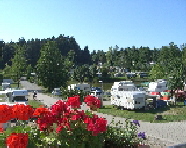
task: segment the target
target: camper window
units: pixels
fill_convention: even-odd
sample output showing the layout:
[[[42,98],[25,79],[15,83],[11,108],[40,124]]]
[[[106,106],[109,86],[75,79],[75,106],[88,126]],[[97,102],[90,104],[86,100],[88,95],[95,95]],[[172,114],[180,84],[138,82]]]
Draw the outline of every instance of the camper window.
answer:
[[[25,97],[26,96],[17,96],[13,97],[13,98],[12,102],[17,101],[27,101]]]
[[[89,87],[84,87],[84,90],[88,90]]]
[[[113,88],[113,90],[117,90],[117,88]]]
[[[142,100],[143,98],[144,97],[139,97],[137,98]]]
[[[100,92],[97,92],[96,95],[100,95]]]
[[[119,88],[119,91],[123,91],[123,88]]]
[[[135,103],[136,104],[138,104],[136,100]]]
[[[128,88],[124,88],[124,91],[128,91]]]

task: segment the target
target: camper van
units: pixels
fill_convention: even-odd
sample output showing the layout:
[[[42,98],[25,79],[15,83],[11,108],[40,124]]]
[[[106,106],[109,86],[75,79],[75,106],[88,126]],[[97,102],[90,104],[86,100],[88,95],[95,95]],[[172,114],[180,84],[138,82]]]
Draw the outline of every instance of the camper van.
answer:
[[[90,92],[91,90],[90,84],[86,83],[79,83],[77,84],[70,84],[72,85],[68,86],[68,90],[81,90],[85,92]]]
[[[7,89],[7,88],[11,88],[11,84],[9,83],[2,83],[2,89],[3,91]]]
[[[157,80],[156,82],[150,82],[149,84],[148,91],[151,92],[162,92],[166,90],[168,90],[167,83],[167,81],[163,80],[159,79],[161,80]]]
[[[26,105],[28,104],[28,91],[26,90],[5,90],[5,96],[6,94],[5,100],[6,102],[11,104],[15,104],[15,101],[17,103],[21,103],[21,102]]]
[[[114,82],[114,83],[111,89],[111,104],[119,109],[138,109],[145,108],[146,104],[146,91],[142,91],[138,88],[135,85],[132,81],[123,81],[119,82]]]

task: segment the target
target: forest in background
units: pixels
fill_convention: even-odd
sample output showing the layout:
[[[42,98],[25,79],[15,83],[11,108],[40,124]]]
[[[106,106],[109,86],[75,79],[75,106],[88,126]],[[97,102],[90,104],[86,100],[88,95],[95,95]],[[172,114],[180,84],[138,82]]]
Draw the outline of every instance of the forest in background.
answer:
[[[134,46],[125,48],[120,48],[117,46],[108,48],[108,51],[98,50],[99,51],[93,50],[91,53],[86,45],[82,50],[74,38],[74,37],[65,36],[61,34],[56,39],[55,37],[44,39],[32,39],[27,41],[26,42],[24,38],[20,38],[18,42],[14,43],[15,42],[6,43],[0,40],[1,60],[0,69],[3,70],[3,76],[7,78],[12,78],[17,81],[20,77],[25,75],[29,78],[32,72],[37,73],[39,82],[42,86],[46,87],[50,90],[56,87],[66,87],[68,81],[72,81],[72,77],[75,81],[83,82],[85,81],[92,82],[94,78],[98,77],[96,73],[101,72],[103,77],[111,77],[114,72],[114,66],[118,66],[120,68],[125,68],[141,72],[146,72],[150,73],[150,77],[155,79],[158,78],[167,78],[172,77],[175,79],[171,79],[174,83],[179,82],[185,81],[186,67],[186,47],[184,46],[180,48],[172,42],[169,43],[169,46],[163,46],[160,48],[155,48],[151,50],[147,47],[142,46],[138,48]],[[71,77],[69,74],[70,69],[74,69],[74,73]],[[102,64],[102,68],[96,68],[101,62]],[[151,62],[155,62],[155,65],[151,66]]]

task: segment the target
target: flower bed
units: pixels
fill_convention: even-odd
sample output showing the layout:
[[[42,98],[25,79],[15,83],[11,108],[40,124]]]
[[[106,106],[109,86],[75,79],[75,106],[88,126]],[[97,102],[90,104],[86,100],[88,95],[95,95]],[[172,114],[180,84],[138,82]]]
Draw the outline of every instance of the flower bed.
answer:
[[[1,113],[0,123],[5,123],[13,119],[18,119],[19,126],[13,128],[13,131],[9,132],[2,130],[0,142],[1,146],[9,146],[9,148],[15,148],[38,147],[40,146],[45,147],[52,147],[67,148],[65,147],[74,148],[84,148],[88,147],[93,148],[110,148],[114,147],[117,148],[138,147],[140,141],[142,141],[145,137],[145,133],[137,133],[137,126],[139,126],[138,120],[134,120],[132,123],[126,120],[127,124],[124,130],[119,128],[113,128],[107,125],[107,121],[105,118],[101,118],[91,112],[94,111],[101,107],[101,102],[97,98],[92,96],[88,96],[84,97],[84,102],[91,108],[88,111],[80,110],[82,103],[79,96],[68,97],[67,103],[60,100],[56,102],[56,103],[49,108],[39,107],[41,108],[34,109],[29,105],[16,105],[12,106],[4,105],[0,105],[0,115]],[[26,120],[32,119],[34,118],[37,125],[36,127],[27,126]]]

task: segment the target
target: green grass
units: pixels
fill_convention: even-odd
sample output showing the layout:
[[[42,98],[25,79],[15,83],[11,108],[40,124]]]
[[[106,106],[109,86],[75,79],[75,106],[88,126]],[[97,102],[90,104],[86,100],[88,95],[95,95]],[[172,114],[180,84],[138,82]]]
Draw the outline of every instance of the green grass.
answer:
[[[11,88],[17,88],[18,87],[18,83],[16,82],[11,84]],[[23,88],[20,83],[19,82],[19,87],[22,88]]]
[[[39,101],[32,100],[28,100],[28,105],[30,105],[34,108],[39,108],[40,105],[42,105],[44,104]]]
[[[178,122],[182,120],[186,120],[186,106],[183,105],[183,102],[177,102],[177,105],[173,106],[169,106],[166,108],[157,109],[153,110],[153,109],[148,111],[142,110],[138,110],[134,111],[130,110],[118,110],[112,106],[110,105],[104,107],[106,108],[102,109],[99,109],[98,112],[101,113],[117,116],[116,117],[128,118],[131,119],[140,120],[148,122],[160,123],[169,122],[174,122],[178,121]],[[162,114],[163,120],[155,120],[154,122],[154,116],[161,114]],[[173,114],[174,111],[174,116]]]

